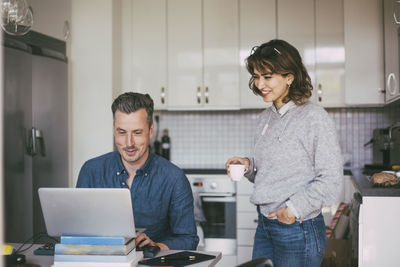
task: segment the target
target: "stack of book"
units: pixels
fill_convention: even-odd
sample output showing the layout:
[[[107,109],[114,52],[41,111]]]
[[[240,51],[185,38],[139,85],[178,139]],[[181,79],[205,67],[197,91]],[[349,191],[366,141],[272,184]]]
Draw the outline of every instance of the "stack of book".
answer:
[[[142,253],[136,253],[135,246],[135,242],[134,238],[114,237],[88,236],[61,236],[60,243],[55,244],[54,255],[54,263],[51,267],[89,267],[93,266],[100,267],[132,267],[137,266],[138,262],[142,259]]]

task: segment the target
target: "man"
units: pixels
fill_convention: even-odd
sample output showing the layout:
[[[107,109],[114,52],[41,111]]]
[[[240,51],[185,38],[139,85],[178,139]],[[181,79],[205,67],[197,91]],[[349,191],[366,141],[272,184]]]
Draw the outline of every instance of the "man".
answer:
[[[199,240],[196,231],[193,208],[193,198],[190,185],[182,170],[165,159],[149,151],[149,144],[154,131],[153,118],[153,101],[150,96],[131,92],[123,94],[116,98],[112,105],[114,136],[115,145],[118,151],[111,152],[88,161],[83,165],[78,178],[77,187],[128,188],[130,189],[135,222],[135,226],[139,228],[146,228],[145,233],[139,235],[136,239],[136,244],[140,247],[147,245],[156,245],[163,249],[195,250]]]

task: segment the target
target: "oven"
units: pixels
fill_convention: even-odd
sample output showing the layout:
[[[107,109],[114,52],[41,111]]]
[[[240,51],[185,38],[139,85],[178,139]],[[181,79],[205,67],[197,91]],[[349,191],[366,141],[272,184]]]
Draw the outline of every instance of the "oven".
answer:
[[[197,225],[201,227],[201,231],[204,239],[199,242],[204,245],[198,248],[199,250],[210,251],[221,251],[224,256],[229,255],[236,255],[236,184],[225,174],[186,174],[191,184],[195,205],[195,216],[197,220]],[[196,214],[196,212],[202,214]]]

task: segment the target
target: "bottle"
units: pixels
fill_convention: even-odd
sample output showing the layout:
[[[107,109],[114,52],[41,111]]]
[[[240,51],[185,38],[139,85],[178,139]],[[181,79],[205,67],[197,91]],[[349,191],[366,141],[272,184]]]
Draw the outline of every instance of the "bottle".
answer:
[[[155,115],[154,117],[155,119],[154,129],[155,133],[154,140],[152,148],[152,150],[155,154],[160,155],[161,155],[161,143],[158,138],[159,134],[159,130],[160,126],[159,121],[159,115]]]
[[[170,137],[168,135],[168,129],[164,129],[163,131],[163,135],[161,139],[161,156],[167,159],[168,160],[170,160]]]

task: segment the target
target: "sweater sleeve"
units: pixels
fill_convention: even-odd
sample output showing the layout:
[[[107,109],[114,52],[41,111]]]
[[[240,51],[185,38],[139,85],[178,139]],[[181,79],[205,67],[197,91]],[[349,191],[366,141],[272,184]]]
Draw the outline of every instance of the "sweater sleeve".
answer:
[[[335,127],[333,122],[325,110],[322,112],[314,112],[305,127],[308,127],[308,134],[302,139],[303,145],[313,164],[315,176],[313,180],[303,188],[289,198],[291,206],[298,212],[299,220],[314,212],[324,207],[332,205],[336,202],[343,185],[343,169],[342,158]]]
[[[248,158],[250,162],[250,164],[249,168],[245,174],[244,175],[250,182],[254,183],[255,177],[256,171],[257,173],[254,161],[254,158]]]

